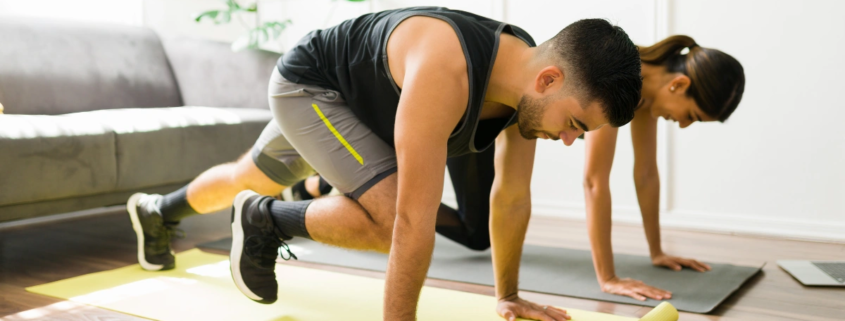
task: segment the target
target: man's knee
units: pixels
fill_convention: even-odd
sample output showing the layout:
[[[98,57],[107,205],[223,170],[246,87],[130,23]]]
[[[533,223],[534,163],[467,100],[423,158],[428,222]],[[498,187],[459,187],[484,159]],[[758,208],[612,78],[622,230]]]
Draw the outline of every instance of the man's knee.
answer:
[[[280,193],[284,187],[267,176],[255,163],[249,152],[248,152],[235,163],[235,170],[233,174],[233,180],[243,188],[246,189],[252,190],[262,195],[274,195]]]
[[[359,204],[367,211],[373,224],[374,233],[385,240],[389,243],[392,239],[392,234],[396,213],[397,185],[397,175],[394,173],[374,185],[361,196],[358,200]]]

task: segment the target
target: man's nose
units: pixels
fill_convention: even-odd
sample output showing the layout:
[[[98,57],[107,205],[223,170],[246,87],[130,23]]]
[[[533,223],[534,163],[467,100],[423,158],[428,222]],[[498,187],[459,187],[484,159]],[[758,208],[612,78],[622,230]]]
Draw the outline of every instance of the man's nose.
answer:
[[[577,137],[579,137],[583,132],[583,131],[579,129],[577,130],[571,130],[559,133],[559,137],[563,142],[566,146],[571,146]]]

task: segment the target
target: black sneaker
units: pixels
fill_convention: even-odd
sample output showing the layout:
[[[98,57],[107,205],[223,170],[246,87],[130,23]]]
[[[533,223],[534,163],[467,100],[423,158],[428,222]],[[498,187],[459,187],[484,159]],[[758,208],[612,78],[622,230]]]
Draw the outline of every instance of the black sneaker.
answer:
[[[271,197],[263,196],[247,189],[237,195],[234,202],[232,218],[232,248],[230,254],[230,266],[233,279],[239,290],[252,300],[264,304],[271,304],[277,300],[278,286],[275,273],[275,267],[276,259],[283,249],[287,250],[289,256],[283,259],[297,258],[291,252],[284,241],[291,238],[281,233],[275,226],[268,207],[269,203],[275,199]]]
[[[171,226],[164,224],[162,216],[159,212],[157,204],[162,197],[161,195],[151,195],[140,193],[136,193],[130,197],[127,203],[127,207],[137,239],[138,248],[137,246],[138,260],[143,269],[151,271],[157,271],[173,269],[175,266],[175,261],[174,254],[170,246],[171,239],[178,231]]]

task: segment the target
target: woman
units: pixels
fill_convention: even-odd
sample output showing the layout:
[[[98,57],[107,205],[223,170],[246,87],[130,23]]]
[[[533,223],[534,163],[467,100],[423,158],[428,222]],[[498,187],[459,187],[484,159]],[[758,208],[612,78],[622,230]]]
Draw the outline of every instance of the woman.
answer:
[[[630,125],[634,155],[634,177],[637,195],[653,264],[676,270],[686,267],[703,272],[711,269],[708,265],[696,260],[668,255],[661,248],[659,224],[659,192],[660,188],[657,164],[657,126],[659,117],[676,122],[683,129],[698,121],[725,121],[737,107],[743,94],[745,81],[743,69],[737,60],[721,51],[701,47],[690,37],[677,34],[649,47],[640,47],[643,82],[641,102]],[[652,287],[636,280],[617,277],[614,270],[611,242],[611,201],[609,178],[615,150],[618,128],[606,127],[586,133],[586,157],[584,186],[587,212],[587,221],[596,273],[603,292],[632,297],[641,301],[649,298],[659,300],[671,298],[671,292]]]

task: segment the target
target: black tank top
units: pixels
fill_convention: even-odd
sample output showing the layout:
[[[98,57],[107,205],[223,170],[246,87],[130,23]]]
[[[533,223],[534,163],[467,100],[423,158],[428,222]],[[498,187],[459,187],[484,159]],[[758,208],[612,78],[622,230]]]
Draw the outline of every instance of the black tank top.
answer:
[[[455,128],[448,141],[448,156],[453,157],[472,152],[480,152],[492,145],[498,133],[516,121],[516,113],[509,118],[493,119],[478,121],[499,43],[500,32],[504,31],[522,40],[532,47],[537,46],[529,34],[520,28],[467,12],[438,7],[414,7],[368,14],[344,22],[328,29],[312,31],[300,40],[298,44],[279,59],[277,66],[282,76],[292,82],[319,86],[340,92],[354,114],[378,136],[394,147],[394,127],[400,92],[389,71],[386,46],[391,33],[400,22],[412,16],[427,16],[445,21],[454,28],[462,45],[468,69],[469,99],[464,118]]]

